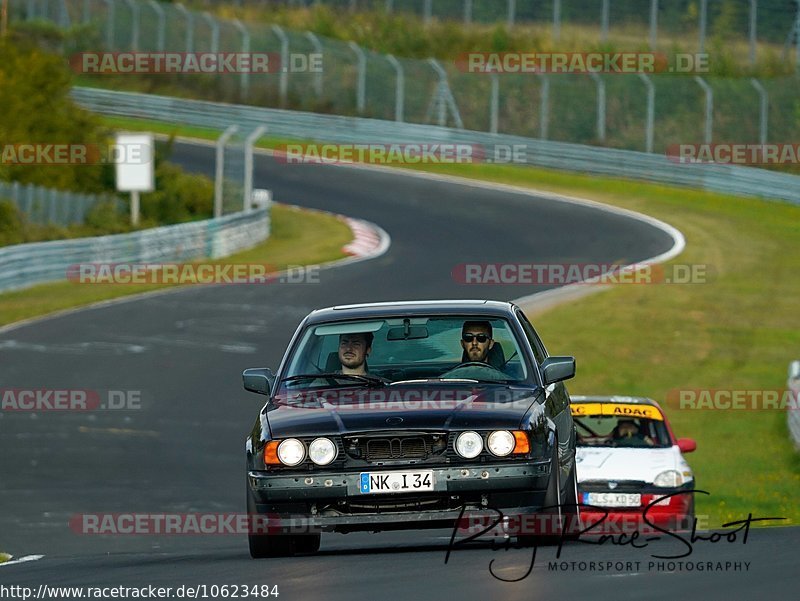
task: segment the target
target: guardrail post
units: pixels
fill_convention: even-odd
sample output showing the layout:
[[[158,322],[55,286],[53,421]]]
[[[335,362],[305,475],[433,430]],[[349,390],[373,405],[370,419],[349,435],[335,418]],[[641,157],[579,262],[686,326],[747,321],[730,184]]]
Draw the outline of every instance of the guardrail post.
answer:
[[[540,92],[540,138],[544,140],[548,139],[549,121],[549,101],[550,81],[547,75],[539,74],[542,82],[542,86]]]
[[[266,126],[261,125],[248,135],[245,141],[244,172],[244,185],[243,208],[244,212],[250,212],[252,208],[253,178],[253,158],[254,146],[256,142],[267,130]]]
[[[601,19],[601,41],[604,43],[608,41],[609,26],[610,14],[610,0],[602,0]]]
[[[706,144],[710,144],[712,140],[713,114],[713,89],[700,77],[695,75],[694,79],[701,87],[705,93],[705,131],[704,140]]]
[[[194,20],[193,13],[187,10],[183,4],[179,3],[175,3],[174,5],[176,9],[184,15],[186,22],[186,53],[190,53],[193,52],[193,38]]]
[[[358,70],[357,81],[357,85],[356,104],[358,113],[362,114],[365,109],[366,83],[366,70],[367,62],[366,55],[361,47],[353,41],[348,42],[349,47],[353,50],[357,57],[357,66]]]
[[[125,0],[125,1],[131,13],[131,50],[135,52],[139,49],[140,14],[138,3],[133,0]]]
[[[271,29],[281,43],[281,69],[279,81],[279,86],[280,102],[281,106],[286,106],[288,90],[288,78],[289,42],[288,38],[281,27],[277,25],[272,25]]]
[[[557,42],[560,38],[561,20],[561,0],[553,0],[553,40]]]
[[[751,78],[750,81],[753,86],[759,94],[759,102],[760,106],[759,115],[759,142],[762,146],[766,144],[768,135],[768,96],[766,91],[760,82],[756,78]]]
[[[307,30],[304,35],[312,44],[316,53],[323,57],[323,64],[324,62],[323,47],[318,38],[315,34]],[[318,70],[314,75],[314,88],[318,99],[321,99],[323,92],[323,70]]]
[[[595,72],[589,72],[590,76],[595,82],[597,86],[597,136],[600,141],[604,142],[606,138],[606,90],[604,80]]]
[[[203,17],[209,25],[211,32],[210,52],[216,55],[219,51],[219,47],[220,27],[218,21],[207,11],[203,13]]]
[[[249,32],[243,23],[238,19],[234,19],[232,22],[235,27],[240,31],[242,38],[242,53],[246,54],[250,52],[250,36]],[[249,93],[249,73],[244,69],[240,75],[240,87],[242,98],[246,99]]]
[[[473,10],[473,0],[464,0],[464,9],[463,14],[464,14],[463,18],[465,24],[469,24],[472,22]]]
[[[652,153],[654,144],[654,128],[655,106],[655,90],[652,82],[648,76],[642,73],[638,73],[639,76],[645,84],[647,92],[646,123],[646,129],[645,152]]]
[[[215,187],[214,208],[214,217],[218,218],[222,216],[223,204],[224,165],[225,146],[230,138],[238,131],[238,126],[231,124],[216,141]]]
[[[655,50],[657,45],[658,23],[658,13],[659,7],[658,0],[651,0],[650,9],[649,41],[651,50]]]
[[[114,21],[115,17],[114,4],[114,0],[104,0],[107,7],[106,38],[106,46],[109,51],[113,50],[114,42]]]
[[[385,56],[394,68],[396,73],[395,100],[395,121],[399,122],[403,122],[404,118],[404,71],[401,64],[399,62],[393,55],[389,54]]]
[[[699,52],[702,53],[705,51],[705,45],[707,25],[708,0],[700,0],[699,17]]]
[[[164,10],[156,0],[147,0],[152,9],[156,14],[158,20],[157,41],[157,49],[159,52],[163,52],[165,48],[166,26],[166,18]]]
[[[497,73],[491,73],[491,85],[490,108],[490,132],[494,134],[498,133],[499,113],[499,77]]]

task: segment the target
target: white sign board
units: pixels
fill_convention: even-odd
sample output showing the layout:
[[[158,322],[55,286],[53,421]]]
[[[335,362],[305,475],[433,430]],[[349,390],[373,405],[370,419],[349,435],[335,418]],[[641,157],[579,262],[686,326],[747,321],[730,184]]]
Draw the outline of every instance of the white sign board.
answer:
[[[116,185],[118,191],[139,192],[149,192],[154,190],[154,170],[155,148],[152,134],[118,134],[116,138],[116,144],[113,150],[114,161],[116,165]]]

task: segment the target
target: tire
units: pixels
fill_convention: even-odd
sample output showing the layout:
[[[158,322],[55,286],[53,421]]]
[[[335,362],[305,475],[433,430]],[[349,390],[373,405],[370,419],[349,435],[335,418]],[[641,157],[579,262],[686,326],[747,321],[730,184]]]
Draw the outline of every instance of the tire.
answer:
[[[248,534],[248,544],[251,557],[255,559],[274,557],[291,556],[297,553],[312,554],[319,550],[321,542],[321,534],[298,535],[276,534]],[[247,512],[251,515],[258,513],[255,501],[247,486]]]

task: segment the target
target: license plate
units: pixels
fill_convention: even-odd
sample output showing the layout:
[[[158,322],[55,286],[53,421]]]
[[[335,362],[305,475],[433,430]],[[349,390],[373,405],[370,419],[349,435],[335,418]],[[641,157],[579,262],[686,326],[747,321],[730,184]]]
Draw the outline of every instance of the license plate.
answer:
[[[432,471],[417,471],[415,472],[376,472],[360,474],[360,493],[365,494],[434,491],[434,479]]]
[[[583,502],[587,504],[604,507],[639,507],[641,504],[641,495],[637,493],[584,493],[583,498]]]

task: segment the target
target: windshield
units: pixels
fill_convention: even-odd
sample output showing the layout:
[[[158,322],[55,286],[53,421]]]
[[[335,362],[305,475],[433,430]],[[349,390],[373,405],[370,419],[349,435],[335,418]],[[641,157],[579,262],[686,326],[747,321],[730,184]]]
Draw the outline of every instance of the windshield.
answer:
[[[577,446],[592,447],[623,447],[627,448],[670,447],[672,444],[663,420],[640,417],[635,418],[627,416],[601,415],[579,415],[572,414],[576,423],[578,437]]]
[[[388,385],[413,380],[439,380],[508,383],[527,380],[528,372],[518,341],[505,319],[494,319],[414,316],[413,317],[331,323],[309,327],[296,347],[283,380],[285,386],[293,389],[318,387]]]

